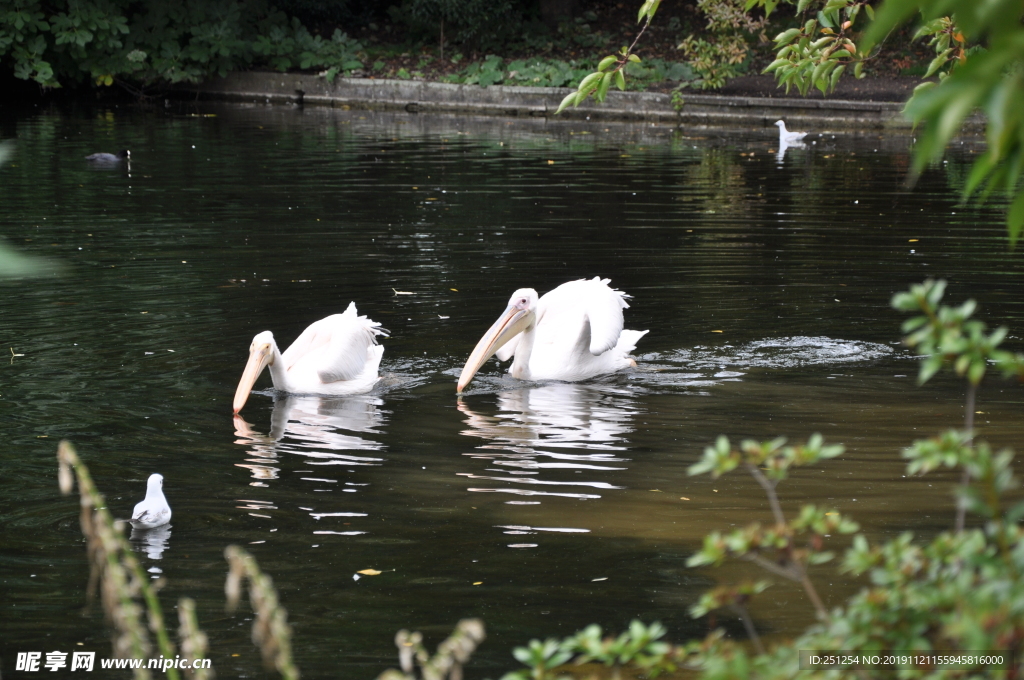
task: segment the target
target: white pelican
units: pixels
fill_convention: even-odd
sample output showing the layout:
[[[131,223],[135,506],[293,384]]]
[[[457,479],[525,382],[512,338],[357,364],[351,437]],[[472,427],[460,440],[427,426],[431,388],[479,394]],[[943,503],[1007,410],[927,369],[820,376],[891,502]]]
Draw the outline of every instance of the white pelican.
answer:
[[[578,280],[565,283],[539,298],[535,289],[519,289],[511,297],[506,310],[478,342],[462,370],[456,390],[461,393],[487,359],[496,354],[502,362],[514,356],[509,372],[513,377],[525,380],[548,380],[579,381],[637,365],[629,354],[646,331],[625,330],[622,310],[628,306],[625,294],[607,286],[610,280],[597,277],[591,280]]]
[[[779,139],[780,145],[794,145],[800,142],[808,133],[804,132],[788,131],[783,120],[780,119],[774,123],[779,129]]]
[[[170,521],[172,513],[162,490],[163,479],[162,475],[154,473],[148,479],[146,496],[144,500],[135,505],[132,516],[129,521],[133,527],[149,529],[163,525]]]
[[[384,348],[377,343],[376,336],[388,334],[380,324],[358,314],[353,301],[344,313],[332,315],[311,324],[284,352],[280,352],[271,332],[267,330],[256,335],[250,347],[250,355],[234,397],[233,412],[237,414],[245,404],[255,382],[262,370],[268,366],[275,389],[294,394],[341,396],[368,392],[379,379],[378,369]]]

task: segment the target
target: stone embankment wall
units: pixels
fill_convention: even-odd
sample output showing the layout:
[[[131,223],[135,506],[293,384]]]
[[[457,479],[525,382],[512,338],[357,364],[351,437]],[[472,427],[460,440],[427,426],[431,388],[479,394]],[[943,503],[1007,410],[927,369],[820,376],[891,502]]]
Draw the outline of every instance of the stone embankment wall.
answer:
[[[331,106],[355,109],[520,117],[551,117],[569,89],[445,84],[419,81],[337,78],[332,83],[317,75],[258,72],[238,72],[187,89],[202,97],[222,100]],[[902,116],[902,103],[867,101],[741,97],[685,93],[683,107],[676,109],[669,94],[612,91],[603,105],[589,100],[577,108],[564,111],[559,118],[601,121],[644,121],[691,126],[766,128],[782,117],[791,129],[870,130],[891,129],[908,132],[911,124]],[[971,119],[968,127],[978,127],[981,119]]]

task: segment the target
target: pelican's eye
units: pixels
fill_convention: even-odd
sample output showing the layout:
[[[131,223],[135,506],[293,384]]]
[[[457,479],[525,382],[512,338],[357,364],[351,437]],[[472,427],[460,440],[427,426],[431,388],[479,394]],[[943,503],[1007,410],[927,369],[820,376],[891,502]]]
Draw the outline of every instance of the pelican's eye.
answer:
[[[523,297],[516,301],[515,306],[520,309],[528,309],[529,305],[529,298]]]

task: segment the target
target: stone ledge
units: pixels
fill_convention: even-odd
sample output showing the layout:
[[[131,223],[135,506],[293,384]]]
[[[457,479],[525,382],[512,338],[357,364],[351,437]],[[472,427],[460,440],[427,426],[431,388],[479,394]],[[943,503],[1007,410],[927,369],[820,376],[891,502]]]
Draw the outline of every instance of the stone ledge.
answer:
[[[552,117],[559,104],[572,89],[510,86],[481,86],[416,81],[338,78],[331,82],[317,75],[264,72],[238,72],[197,85],[182,86],[183,90],[211,99],[342,107],[355,109],[518,117]],[[566,120],[621,121],[645,121],[690,126],[723,126],[770,127],[778,118],[785,118],[794,127],[825,129],[910,129],[910,123],[903,118],[901,103],[868,101],[774,98],[683,94],[683,107],[677,111],[668,94],[612,91],[603,105],[590,100],[559,115]],[[973,116],[964,127],[975,130],[984,124],[981,116]]]

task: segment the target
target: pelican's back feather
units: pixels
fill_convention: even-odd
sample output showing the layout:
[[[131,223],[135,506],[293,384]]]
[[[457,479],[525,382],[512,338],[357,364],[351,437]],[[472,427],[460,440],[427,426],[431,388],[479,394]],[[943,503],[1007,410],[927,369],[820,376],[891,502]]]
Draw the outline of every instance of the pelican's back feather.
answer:
[[[378,365],[382,351],[378,351],[376,335],[386,335],[380,324],[358,314],[353,301],[344,313],[332,315],[311,324],[282,355],[286,370],[290,370],[300,363],[315,362],[317,375],[323,383],[352,380],[364,373],[368,361]]]
[[[565,314],[570,317],[582,314],[589,326],[589,350],[592,355],[598,356],[617,346],[624,324],[623,309],[628,307],[625,294],[608,286],[610,280],[597,277],[590,280],[581,279],[562,284],[542,297],[543,309],[539,311],[539,319],[548,312]]]

